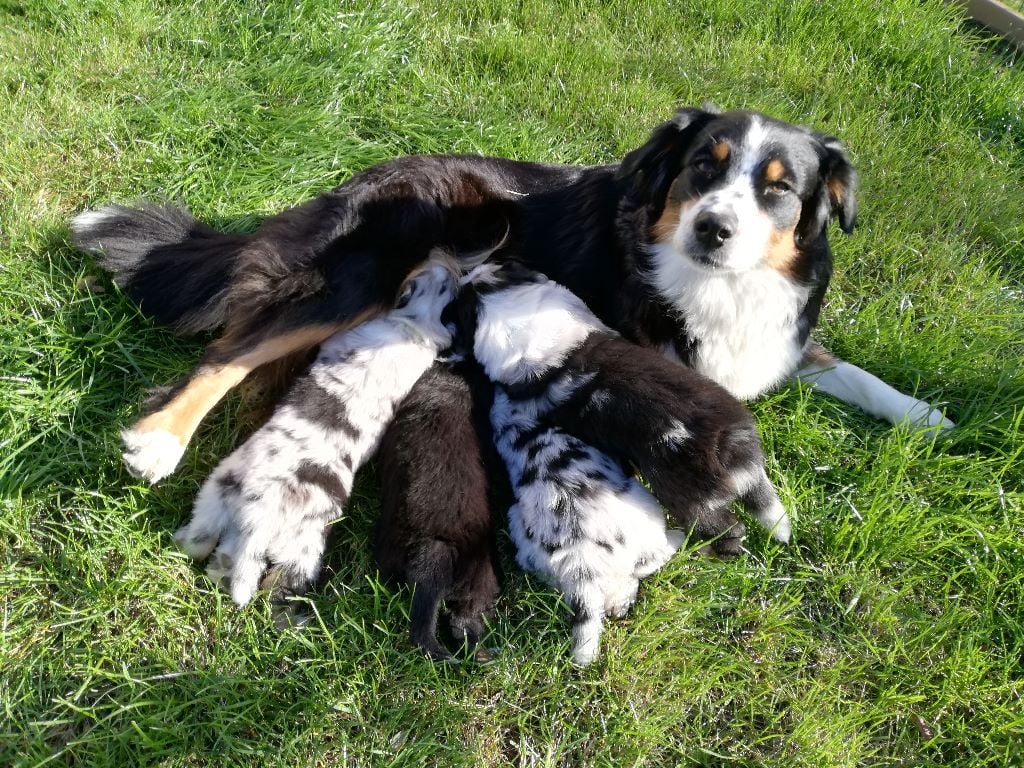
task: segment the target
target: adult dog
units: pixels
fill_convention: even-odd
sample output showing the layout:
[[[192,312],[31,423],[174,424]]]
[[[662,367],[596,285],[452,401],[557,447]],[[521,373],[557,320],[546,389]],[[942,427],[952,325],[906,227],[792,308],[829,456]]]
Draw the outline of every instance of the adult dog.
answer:
[[[833,217],[847,233],[854,226],[856,174],[837,139],[756,113],[684,108],[654,130],[647,142],[613,166],[573,167],[472,156],[412,156],[377,165],[308,202],[269,218],[252,234],[221,234],[170,206],[108,207],[79,215],[71,224],[76,245],[99,254],[119,285],[151,315],[183,332],[225,328],[190,376],[167,392],[153,410],[126,432],[126,462],[132,471],[153,483],[173,471],[199,422],[227,391],[257,367],[315,345],[340,330],[385,310],[405,276],[437,246],[451,250],[467,263],[486,255],[515,257],[570,288],[606,323],[634,342],[649,345],[711,377],[741,399],[757,396],[797,373],[818,388],[881,418],[937,428],[952,426],[936,408],[898,392],[857,367],[834,358],[810,339],[833,268],[825,227]]]

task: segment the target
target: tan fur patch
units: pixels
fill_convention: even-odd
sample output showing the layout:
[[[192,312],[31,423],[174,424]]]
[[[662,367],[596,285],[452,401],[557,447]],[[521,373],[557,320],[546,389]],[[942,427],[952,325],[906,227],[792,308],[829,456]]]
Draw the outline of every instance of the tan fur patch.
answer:
[[[653,241],[658,243],[670,241],[678,228],[680,220],[686,210],[695,203],[691,200],[683,201],[671,198],[666,204],[661,214],[651,227],[650,233]]]
[[[714,145],[711,150],[711,156],[719,163],[724,162],[729,158],[731,150],[730,146],[726,141],[721,141]]]
[[[805,350],[802,359],[801,364],[805,366],[812,363],[822,366],[834,366],[839,360],[819,343],[811,341]]]
[[[847,192],[846,186],[842,182],[834,178],[832,178],[827,181],[826,185],[830,196],[833,203],[837,205],[842,202]]]
[[[787,275],[792,274],[794,264],[799,254],[795,240],[795,229],[783,230],[775,229],[770,236],[765,256],[765,263],[774,270]]]
[[[786,171],[784,164],[779,160],[773,159],[766,166],[764,174],[764,180],[768,183],[773,183],[779,181],[785,177]]]
[[[139,432],[162,431],[175,435],[183,447],[187,445],[202,419],[232,388],[240,383],[249,373],[258,367],[303,349],[315,346],[343,328],[355,325],[380,310],[360,314],[351,322],[311,326],[286,333],[261,341],[256,347],[224,365],[204,367],[198,370],[184,388],[162,409],[139,420],[131,429]]]

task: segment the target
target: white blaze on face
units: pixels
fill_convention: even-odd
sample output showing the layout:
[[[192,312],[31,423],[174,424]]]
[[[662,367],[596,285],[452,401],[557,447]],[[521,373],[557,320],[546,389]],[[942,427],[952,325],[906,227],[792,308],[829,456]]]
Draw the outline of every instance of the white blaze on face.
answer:
[[[740,163],[729,171],[726,184],[697,199],[694,204],[685,209],[673,238],[673,245],[680,254],[689,255],[704,253],[705,249],[695,237],[695,222],[698,217],[706,213],[720,215],[736,223],[736,230],[730,238],[710,255],[716,265],[710,269],[738,272],[754,269],[762,264],[775,228],[770,218],[758,203],[757,192],[761,162],[765,159],[761,149],[769,136],[761,122],[754,117],[744,138],[742,146],[733,150],[733,155],[740,158]]]

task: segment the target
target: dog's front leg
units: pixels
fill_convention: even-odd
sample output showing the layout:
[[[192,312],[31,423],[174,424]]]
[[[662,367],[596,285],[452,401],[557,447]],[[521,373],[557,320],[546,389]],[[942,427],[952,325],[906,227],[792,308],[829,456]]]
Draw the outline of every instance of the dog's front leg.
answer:
[[[938,409],[925,402],[900,392],[866,371],[833,355],[813,340],[805,351],[801,368],[794,374],[794,379],[854,406],[869,414],[895,424],[905,423],[929,434],[936,434],[953,428],[954,424]]]

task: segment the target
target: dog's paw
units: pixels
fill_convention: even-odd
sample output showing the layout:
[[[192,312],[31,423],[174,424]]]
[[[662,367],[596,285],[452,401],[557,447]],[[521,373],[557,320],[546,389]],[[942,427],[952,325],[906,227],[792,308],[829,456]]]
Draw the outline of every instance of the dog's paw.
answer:
[[[124,463],[131,474],[153,484],[171,474],[177,466],[184,452],[184,447],[176,436],[162,430],[142,431],[132,429],[121,432],[121,436],[126,449],[123,454]]]
[[[929,438],[936,437],[953,429],[956,425],[951,420],[945,417],[942,411],[923,401],[916,401],[916,403],[907,410],[905,420],[911,428]]]

